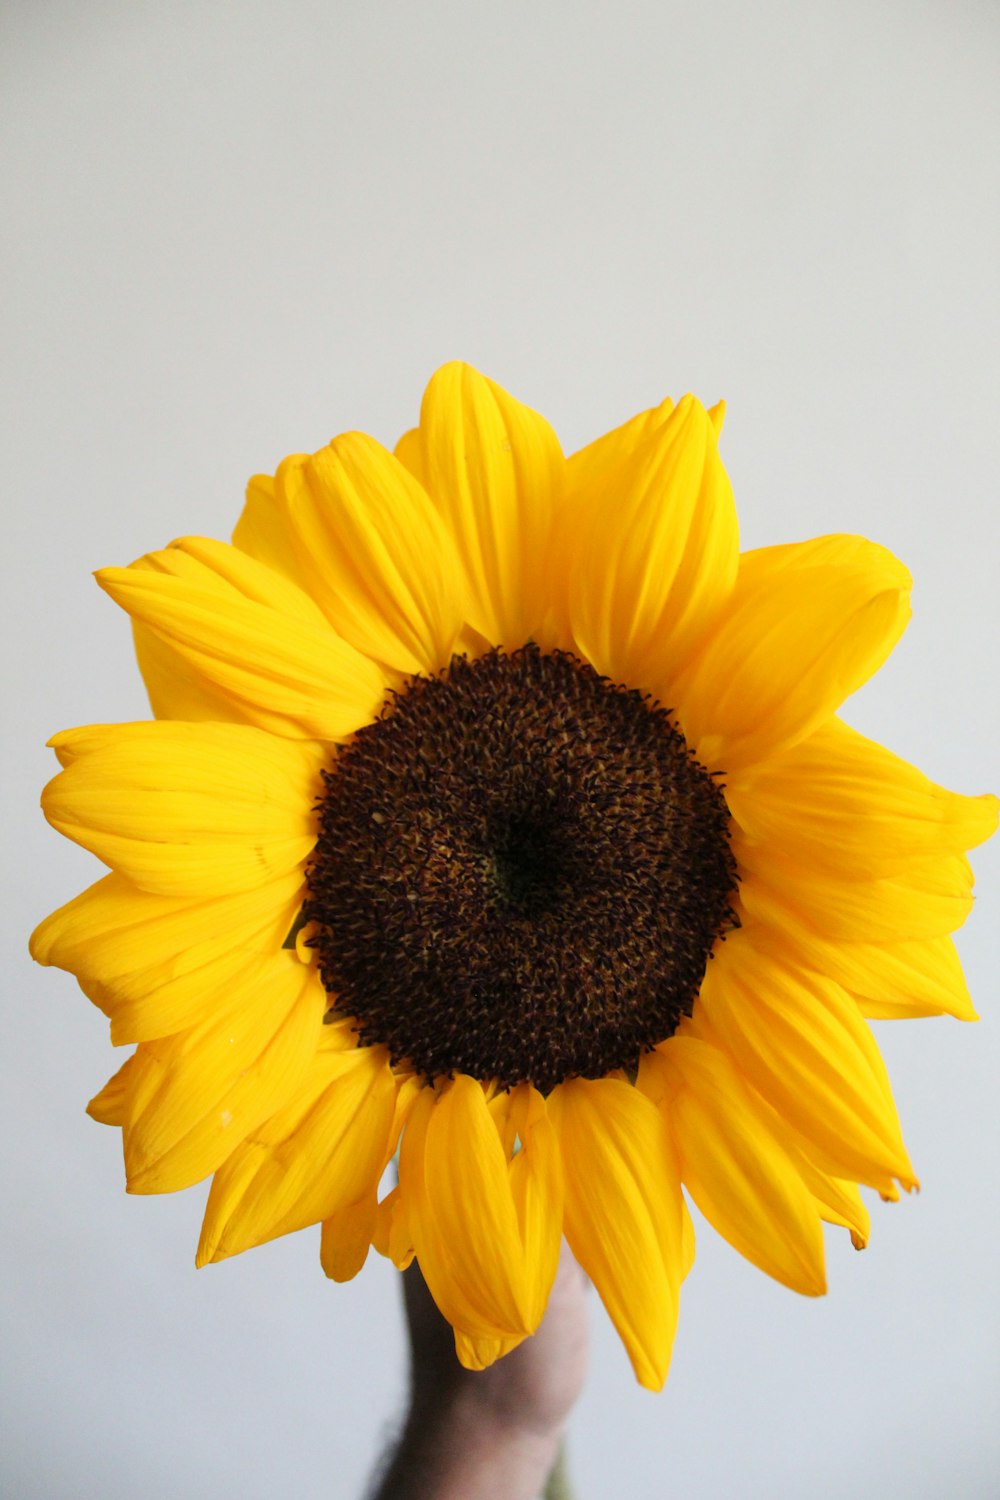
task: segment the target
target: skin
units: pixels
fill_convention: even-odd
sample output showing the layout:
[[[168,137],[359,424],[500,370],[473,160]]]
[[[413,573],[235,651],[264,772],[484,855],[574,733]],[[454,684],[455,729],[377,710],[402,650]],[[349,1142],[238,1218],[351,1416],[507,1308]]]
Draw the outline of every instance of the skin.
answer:
[[[536,1334],[484,1372],[463,1370],[455,1355],[452,1331],[433,1303],[416,1263],[403,1275],[403,1286],[411,1354],[410,1406],[397,1450],[382,1475],[372,1500],[537,1500],[557,1460],[566,1422],[584,1382],[588,1348],[585,1277],[565,1245],[545,1317]]]

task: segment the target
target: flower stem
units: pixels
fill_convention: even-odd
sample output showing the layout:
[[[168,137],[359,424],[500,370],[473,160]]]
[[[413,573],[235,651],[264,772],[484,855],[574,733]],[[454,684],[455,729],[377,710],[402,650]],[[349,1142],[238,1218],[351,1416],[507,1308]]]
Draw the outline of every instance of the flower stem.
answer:
[[[555,1463],[549,1475],[544,1492],[544,1500],[573,1500],[573,1493],[569,1478],[565,1439],[560,1444]]]

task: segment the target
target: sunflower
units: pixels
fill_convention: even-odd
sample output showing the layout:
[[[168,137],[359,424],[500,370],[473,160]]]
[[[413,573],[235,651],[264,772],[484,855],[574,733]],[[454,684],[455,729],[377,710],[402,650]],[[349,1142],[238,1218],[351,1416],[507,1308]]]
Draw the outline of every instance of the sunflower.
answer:
[[[88,1107],[92,1117],[122,1128],[128,1190],[168,1193],[213,1175],[197,1257],[200,1265],[320,1223],[322,1268],[337,1281],[356,1275],[371,1245],[404,1268],[415,1255],[466,1367],[484,1367],[536,1329],[546,1305],[563,1236],[598,1290],[644,1386],[662,1386],[695,1239],[683,1188],[713,1227],[761,1270],[806,1296],[825,1292],[823,1221],[845,1228],[858,1248],[870,1235],[859,1184],[889,1199],[917,1185],[868,1018],[973,1013],[951,937],[972,906],[968,850],[996,829],[998,799],[951,794],[838,719],[837,709],[884,661],[908,622],[909,574],[888,550],[849,534],[740,553],[732,492],[716,448],[723,409],[665,400],[566,459],[546,421],[466,365],[451,363],[431,378],[416,427],[391,452],[356,432],[253,480],[231,545],[189,536],[97,579],[131,618],[156,721],[69,729],[50,741],[63,768],[42,795],[50,824],[101,858],[111,873],[42,922],[31,942],[36,959],[71,971],[132,1054]],[[382,1183],[398,1149],[398,1185]]]

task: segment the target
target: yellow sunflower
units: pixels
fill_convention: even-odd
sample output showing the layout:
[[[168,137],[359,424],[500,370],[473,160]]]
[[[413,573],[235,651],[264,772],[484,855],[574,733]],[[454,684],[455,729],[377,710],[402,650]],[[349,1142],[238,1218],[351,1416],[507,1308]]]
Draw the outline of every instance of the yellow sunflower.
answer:
[[[51,742],[63,767],[42,796],[48,821],[103,860],[112,872],[43,922],[31,941],[35,958],[71,971],[133,1053],[88,1107],[96,1119],[122,1127],[129,1191],[180,1190],[214,1173],[197,1257],[200,1265],[319,1223],[323,1269],[338,1281],[355,1275],[372,1245],[403,1268],[415,1254],[467,1367],[483,1367],[531,1334],[543,1316],[563,1236],[596,1286],[644,1386],[663,1385],[695,1239],[682,1188],[735,1249],[783,1284],[811,1296],[825,1291],[823,1219],[865,1244],[870,1228],[859,1183],[889,1198],[916,1184],[868,1017],[973,1014],[951,937],[972,906],[966,851],[996,829],[998,799],[952,794],[836,718],[837,708],[884,661],[908,621],[909,574],[888,551],[855,535],[740,552],[731,488],[716,449],[722,409],[666,400],[566,459],[546,420],[464,364],[448,364],[430,380],[417,426],[391,452],[356,432],[253,480],[231,544],[187,537],[97,579],[131,617],[156,720],[61,732]],[[398,1147],[398,1186],[381,1186]]]

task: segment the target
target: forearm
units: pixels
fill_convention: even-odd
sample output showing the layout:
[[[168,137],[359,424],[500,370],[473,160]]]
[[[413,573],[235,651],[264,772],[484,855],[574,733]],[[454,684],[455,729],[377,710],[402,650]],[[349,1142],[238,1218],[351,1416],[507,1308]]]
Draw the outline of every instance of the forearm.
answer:
[[[475,1394],[459,1390],[443,1404],[414,1403],[396,1451],[375,1492],[373,1500],[538,1500],[558,1457],[561,1431],[536,1431],[508,1424],[501,1416],[485,1407]]]

